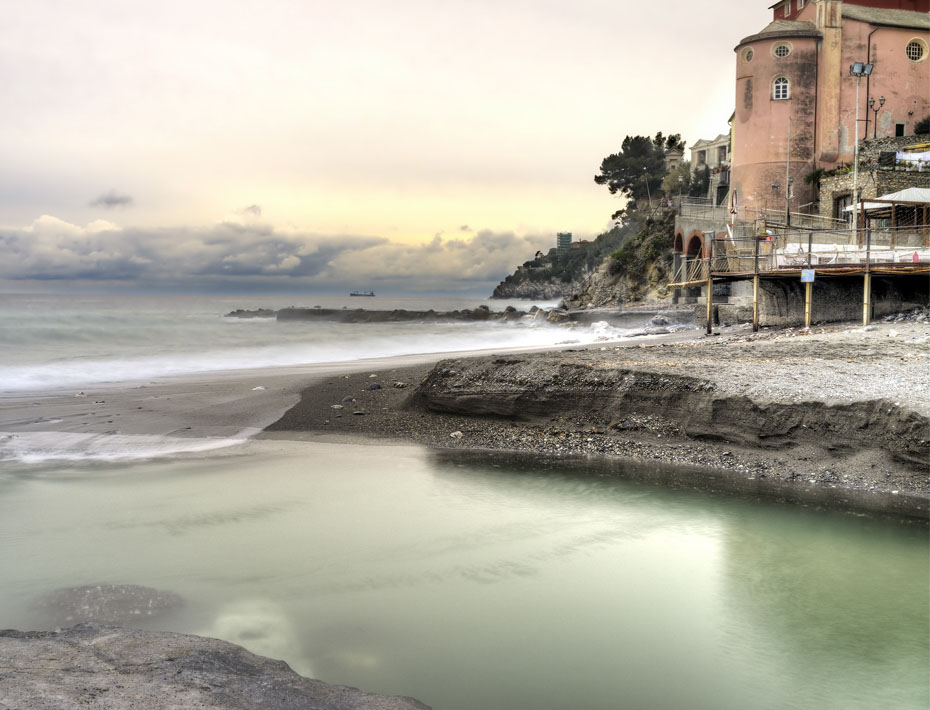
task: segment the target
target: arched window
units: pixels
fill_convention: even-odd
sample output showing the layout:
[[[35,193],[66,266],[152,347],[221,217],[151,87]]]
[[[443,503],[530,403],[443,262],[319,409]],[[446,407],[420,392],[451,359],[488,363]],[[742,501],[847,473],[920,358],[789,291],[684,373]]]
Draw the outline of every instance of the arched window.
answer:
[[[790,87],[788,78],[782,77],[778,77],[773,81],[772,98],[775,100],[785,100],[789,98],[789,89]]]

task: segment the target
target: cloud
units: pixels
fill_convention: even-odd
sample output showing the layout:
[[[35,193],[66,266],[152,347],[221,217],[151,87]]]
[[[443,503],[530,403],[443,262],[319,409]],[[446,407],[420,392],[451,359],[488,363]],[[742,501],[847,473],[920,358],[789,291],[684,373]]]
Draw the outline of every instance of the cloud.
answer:
[[[248,215],[258,217],[262,216],[262,209],[260,205],[256,204],[253,204],[248,206],[241,209],[240,212],[245,215]]]
[[[337,289],[356,285],[407,292],[426,291],[473,291],[489,289],[534,253],[551,245],[551,236],[522,236],[485,230],[460,238],[444,238],[439,234],[425,244],[403,244],[379,236],[329,235],[283,231],[267,224],[225,221],[206,228],[151,229],[124,228],[101,219],[82,227],[45,214],[25,228],[0,228],[0,279],[10,280],[131,282],[203,285],[248,283],[273,287],[287,282]]]
[[[459,226],[459,230],[463,232],[471,232],[472,230],[469,225],[466,224]]]
[[[129,195],[119,193],[112,189],[110,191],[98,197],[89,203],[90,206],[97,207],[101,207],[108,209],[127,207],[133,205],[133,198]]]

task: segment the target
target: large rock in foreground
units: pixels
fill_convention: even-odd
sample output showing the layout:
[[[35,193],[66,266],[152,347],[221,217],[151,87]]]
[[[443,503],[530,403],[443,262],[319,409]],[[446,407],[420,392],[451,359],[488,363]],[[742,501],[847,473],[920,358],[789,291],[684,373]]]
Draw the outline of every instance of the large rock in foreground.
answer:
[[[0,707],[38,710],[89,707],[101,710],[215,708],[262,710],[353,710],[362,708],[380,710],[430,710],[426,706],[411,698],[379,696],[348,687],[331,685],[295,674],[286,663],[255,655],[240,647],[220,640],[173,633],[136,630],[93,624],[82,624],[60,632],[38,632],[0,631]]]

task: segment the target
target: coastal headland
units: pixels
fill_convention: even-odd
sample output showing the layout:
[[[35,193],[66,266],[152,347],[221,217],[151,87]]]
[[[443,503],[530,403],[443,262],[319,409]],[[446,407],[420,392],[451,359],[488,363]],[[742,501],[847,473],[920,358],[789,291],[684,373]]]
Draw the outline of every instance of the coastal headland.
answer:
[[[926,518],[930,499],[930,323],[921,311],[909,317],[868,327],[832,325],[805,331],[778,328],[754,334],[744,328],[723,329],[715,337],[680,333],[664,341],[597,345],[546,352],[447,358],[438,362],[324,378],[303,391],[299,403],[266,429],[264,436],[331,435],[372,436],[414,441],[441,448],[500,450],[564,456],[598,456],[692,467],[692,475],[677,477],[687,485],[756,492],[798,502],[813,501],[848,508],[881,510]]]

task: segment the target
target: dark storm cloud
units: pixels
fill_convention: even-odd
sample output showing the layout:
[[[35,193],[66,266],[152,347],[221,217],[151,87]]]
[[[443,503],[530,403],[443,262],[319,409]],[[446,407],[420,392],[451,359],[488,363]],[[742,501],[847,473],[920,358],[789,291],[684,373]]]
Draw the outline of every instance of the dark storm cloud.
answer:
[[[90,206],[98,207],[102,207],[106,209],[111,209],[131,206],[133,203],[133,198],[129,195],[121,194],[116,191],[111,189],[110,191],[98,197],[89,203]]]
[[[377,237],[308,234],[278,231],[270,225],[224,222],[208,228],[149,229],[123,228],[100,220],[83,228],[46,215],[24,229],[0,228],[0,278],[12,280],[73,280],[166,282],[200,284],[207,281],[277,283],[293,279],[309,284],[336,285],[356,283],[384,284],[405,291],[436,289],[459,290],[481,288],[496,282],[551,241],[548,237],[519,237],[513,234],[484,231],[455,240],[438,235],[428,243],[404,244]]]

